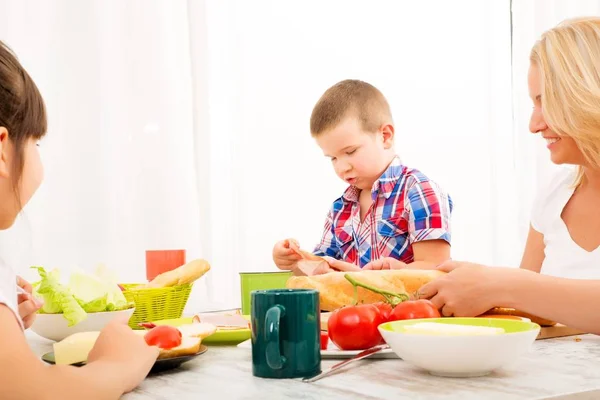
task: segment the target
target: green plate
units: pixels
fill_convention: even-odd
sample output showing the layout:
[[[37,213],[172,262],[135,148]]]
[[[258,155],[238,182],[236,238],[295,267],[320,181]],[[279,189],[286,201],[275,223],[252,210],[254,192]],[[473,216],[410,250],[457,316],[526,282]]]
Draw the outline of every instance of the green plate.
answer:
[[[236,330],[218,330],[212,335],[202,340],[202,344],[213,344],[236,345],[250,338],[251,336],[251,329],[238,329]],[[193,317],[182,317],[184,318],[153,321],[152,322],[157,325],[168,325],[176,327],[187,324],[193,323]],[[250,316],[245,316],[243,317],[249,320]]]

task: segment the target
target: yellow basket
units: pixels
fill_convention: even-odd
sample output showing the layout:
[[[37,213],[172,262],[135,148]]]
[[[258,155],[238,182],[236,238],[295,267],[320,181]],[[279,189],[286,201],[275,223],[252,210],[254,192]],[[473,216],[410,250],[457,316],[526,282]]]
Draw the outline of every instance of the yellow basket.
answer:
[[[136,310],[129,321],[129,326],[133,329],[145,329],[137,325],[140,323],[168,319],[176,319],[181,317],[186,304],[192,289],[192,283],[178,286],[161,288],[138,288],[142,284],[127,284],[121,285],[126,289],[123,293],[127,301],[135,303]]]

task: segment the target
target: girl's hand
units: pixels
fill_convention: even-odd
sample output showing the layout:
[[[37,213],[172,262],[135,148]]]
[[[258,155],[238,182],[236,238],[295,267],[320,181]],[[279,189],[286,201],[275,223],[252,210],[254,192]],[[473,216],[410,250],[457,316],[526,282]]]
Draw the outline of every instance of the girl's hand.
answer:
[[[19,276],[17,276],[17,285],[23,289],[27,293],[18,293],[18,308],[19,314],[23,322],[25,329],[28,329],[33,323],[35,319],[37,311],[43,306],[43,301],[32,296],[32,288],[31,284]]]
[[[88,357],[88,364],[93,365],[93,363],[106,363],[122,371],[119,375],[122,379],[122,388],[123,392],[129,392],[139,385],[147,375],[155,362],[159,354],[158,347],[147,345],[143,336],[135,333],[127,324],[127,320],[114,320],[105,327],[101,332],[95,344]]]

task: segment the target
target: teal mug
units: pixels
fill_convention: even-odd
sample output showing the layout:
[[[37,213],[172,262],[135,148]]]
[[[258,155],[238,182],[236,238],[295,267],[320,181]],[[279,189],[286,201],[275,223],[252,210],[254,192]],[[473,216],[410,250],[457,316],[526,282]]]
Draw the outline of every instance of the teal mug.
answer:
[[[251,291],[252,360],[254,376],[266,378],[288,378],[311,377],[321,373],[320,332],[320,318],[319,295],[318,291],[307,289],[273,289]]]

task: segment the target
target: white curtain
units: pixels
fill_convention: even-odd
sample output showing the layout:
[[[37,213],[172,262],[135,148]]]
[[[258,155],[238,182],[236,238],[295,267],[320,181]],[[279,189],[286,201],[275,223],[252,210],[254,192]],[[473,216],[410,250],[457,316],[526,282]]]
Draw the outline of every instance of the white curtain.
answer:
[[[525,149],[526,117],[520,112],[513,121],[513,103],[527,101],[511,87],[526,90],[526,81],[511,71],[511,28],[510,1],[444,0],[404,1],[217,1],[11,1],[0,1],[5,22],[0,28],[0,38],[12,47],[38,84],[48,104],[50,129],[41,149],[47,172],[44,184],[14,229],[1,235],[0,251],[16,254],[11,260],[20,270],[34,263],[51,267],[92,269],[100,261],[119,272],[123,282],[144,279],[144,250],[152,248],[186,248],[189,258],[204,257],[214,268],[195,287],[187,312],[239,306],[239,271],[274,271],[270,253],[275,240],[292,236],[308,250],[318,241],[328,207],[344,188],[310,136],[308,125],[311,109],[324,90],[342,78],[364,79],[381,89],[390,102],[397,127],[397,150],[406,164],[418,168],[448,189],[455,203],[453,222],[453,258],[516,266],[527,227],[530,198],[516,191],[533,182]],[[524,47],[534,43],[524,38]]]
[[[68,270],[76,267],[91,270],[100,262],[117,271],[122,281],[137,282],[145,278],[145,249],[185,248],[190,259],[202,255],[199,181],[197,171],[202,154],[197,152],[195,103],[202,101],[201,91],[195,92],[188,4],[184,2],[108,1],[65,1],[4,1],[0,3],[5,22],[0,27],[0,38],[15,51],[38,85],[46,101],[49,118],[49,131],[40,149],[46,170],[46,180],[3,245],[4,252],[16,247],[25,250],[10,258],[21,269],[33,264]],[[195,287],[196,304],[202,301],[199,296],[208,280],[204,280]],[[23,270],[27,277],[34,278],[29,271]]]

